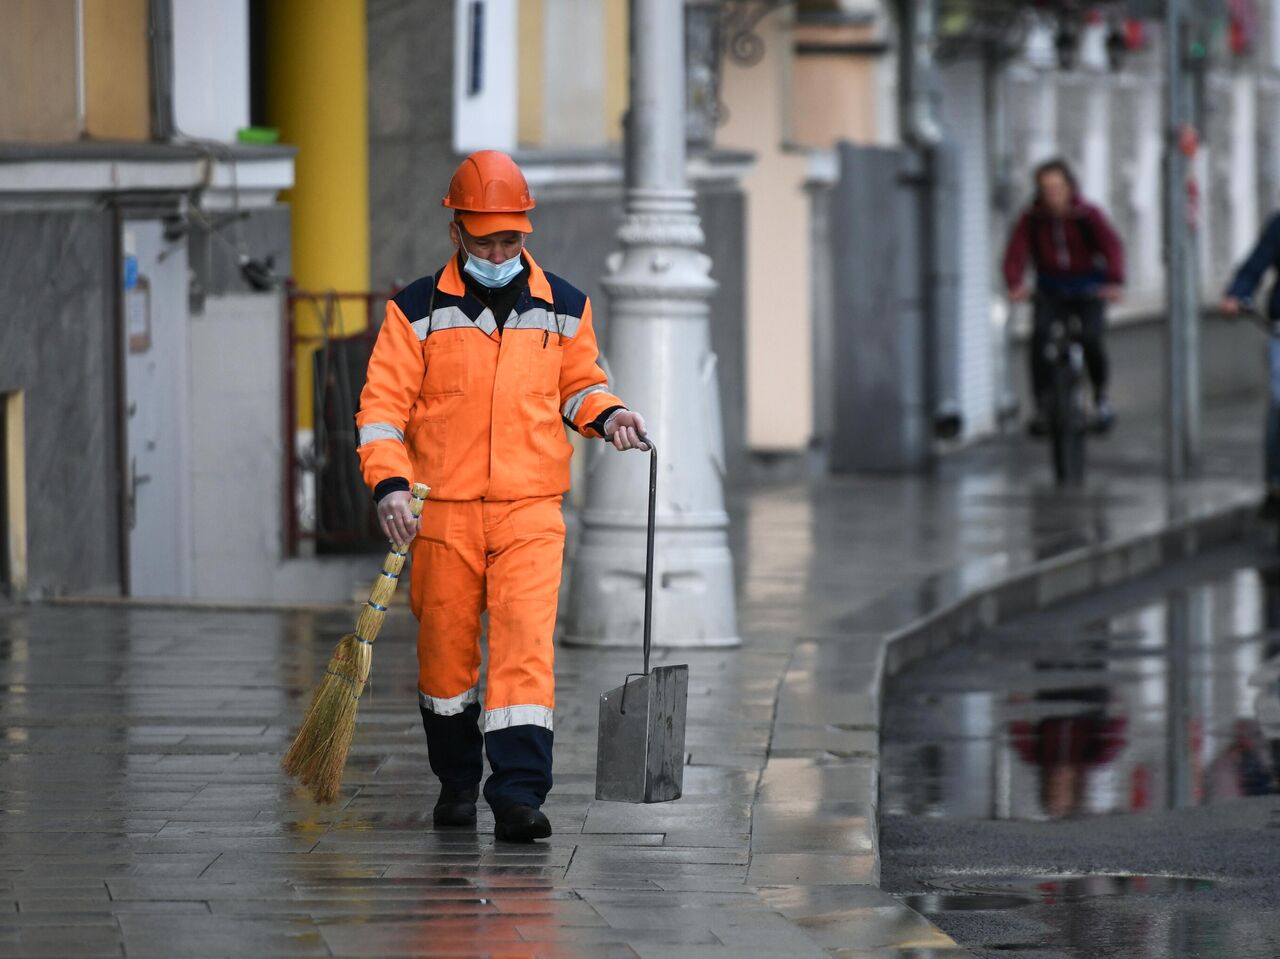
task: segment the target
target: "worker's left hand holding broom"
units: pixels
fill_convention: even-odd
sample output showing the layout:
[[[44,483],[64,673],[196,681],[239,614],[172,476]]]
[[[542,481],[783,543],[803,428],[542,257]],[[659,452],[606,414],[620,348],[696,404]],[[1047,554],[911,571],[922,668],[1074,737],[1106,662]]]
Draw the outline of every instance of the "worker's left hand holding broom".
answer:
[[[336,799],[355,725],[359,700],[370,674],[372,645],[377,636],[411,544],[417,520],[429,490],[425,484],[415,484],[407,506],[413,522],[399,510],[381,518],[384,531],[390,534],[392,549],[387,555],[367,603],[359,615],[355,630],[341,639],[314,694],[299,731],[283,761],[285,770],[309,788],[317,802],[327,803]]]

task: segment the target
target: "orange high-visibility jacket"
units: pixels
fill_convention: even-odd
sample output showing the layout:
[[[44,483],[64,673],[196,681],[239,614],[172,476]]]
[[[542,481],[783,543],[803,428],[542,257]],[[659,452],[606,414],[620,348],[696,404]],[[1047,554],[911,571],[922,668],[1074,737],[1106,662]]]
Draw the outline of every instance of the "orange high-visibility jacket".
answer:
[[[415,281],[388,301],[385,319],[374,346],[356,420],[360,436],[359,455],[365,481],[372,488],[396,476],[430,485],[433,500],[508,500],[560,494],[569,489],[571,447],[565,434],[564,423],[585,435],[602,436],[603,414],[624,404],[608,388],[607,377],[599,365],[589,297],[557,276],[541,270],[526,251],[522,254],[529,269],[528,284],[500,333],[491,311],[466,290],[455,255],[439,273]]]

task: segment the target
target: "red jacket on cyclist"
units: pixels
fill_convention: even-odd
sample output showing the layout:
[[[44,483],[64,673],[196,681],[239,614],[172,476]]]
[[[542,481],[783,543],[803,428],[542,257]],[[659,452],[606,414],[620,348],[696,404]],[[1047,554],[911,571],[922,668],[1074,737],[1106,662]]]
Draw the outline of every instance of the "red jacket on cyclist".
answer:
[[[1044,352],[1052,323],[1077,318],[1086,362],[1095,397],[1095,425],[1105,431],[1115,419],[1107,395],[1109,372],[1103,337],[1106,303],[1119,298],[1124,279],[1123,243],[1103,211],[1080,196],[1076,180],[1067,162],[1057,158],[1041,164],[1034,173],[1035,197],[1013,227],[1004,255],[1003,273],[1012,301],[1034,300],[1034,319],[1030,358],[1032,390],[1038,409],[1032,432],[1042,432],[1044,403],[1050,383],[1050,369]],[[1034,295],[1024,279],[1028,263],[1036,269]]]

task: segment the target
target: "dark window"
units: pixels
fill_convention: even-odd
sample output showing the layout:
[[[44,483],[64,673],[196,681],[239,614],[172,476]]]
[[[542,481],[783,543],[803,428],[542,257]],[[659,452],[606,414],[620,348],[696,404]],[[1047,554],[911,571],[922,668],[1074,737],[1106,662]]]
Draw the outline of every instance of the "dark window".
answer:
[[[268,0],[250,0],[249,7],[249,119],[251,127],[270,127],[267,115],[266,80],[266,11]]]
[[[469,56],[467,90],[469,97],[479,94],[483,88],[483,54],[484,8],[483,0],[474,0],[469,5],[468,22]]]

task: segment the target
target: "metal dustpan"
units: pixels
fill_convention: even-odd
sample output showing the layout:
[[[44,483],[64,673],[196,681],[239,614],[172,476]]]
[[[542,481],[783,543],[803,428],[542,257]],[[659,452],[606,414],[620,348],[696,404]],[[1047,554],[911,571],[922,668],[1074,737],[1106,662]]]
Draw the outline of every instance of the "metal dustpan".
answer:
[[[657,450],[648,436],[642,438],[650,450],[650,466],[643,638],[644,672],[629,674],[622,685],[601,694],[600,705],[595,798],[602,800],[641,803],[655,803],[678,799],[682,796],[688,681],[688,665],[650,667],[657,468]]]

